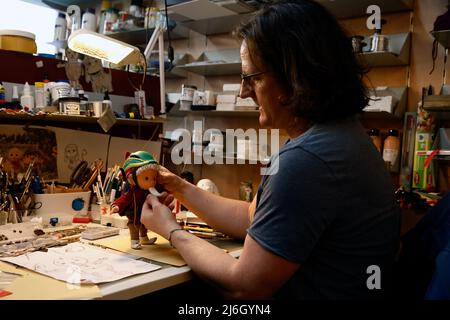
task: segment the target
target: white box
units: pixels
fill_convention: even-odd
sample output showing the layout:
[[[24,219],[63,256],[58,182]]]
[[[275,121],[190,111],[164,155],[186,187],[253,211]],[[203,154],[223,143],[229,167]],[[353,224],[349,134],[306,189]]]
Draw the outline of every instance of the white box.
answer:
[[[192,105],[203,105],[208,106],[215,105],[214,97],[214,93],[208,90],[204,91],[205,92],[196,90],[194,93],[194,95]]]
[[[69,222],[71,223],[74,216],[87,216],[91,191],[86,192],[64,193],[42,194],[34,194],[35,208],[36,217],[43,217],[43,224],[48,224],[51,218],[58,218],[58,223],[65,223]]]
[[[223,91],[228,91],[239,92],[240,90],[241,84],[239,83],[235,83],[237,84],[223,84]]]
[[[237,95],[233,94],[218,94],[216,100],[217,104],[222,103],[230,103],[235,104]]]

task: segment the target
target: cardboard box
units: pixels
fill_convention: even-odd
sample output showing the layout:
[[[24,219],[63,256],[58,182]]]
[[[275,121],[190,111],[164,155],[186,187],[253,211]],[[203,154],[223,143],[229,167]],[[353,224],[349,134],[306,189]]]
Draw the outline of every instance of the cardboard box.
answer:
[[[58,224],[62,224],[71,223],[74,216],[87,216],[91,191],[86,192],[64,193],[40,194],[34,194],[35,208],[36,217],[43,217],[43,224],[49,224],[51,218],[58,218]]]

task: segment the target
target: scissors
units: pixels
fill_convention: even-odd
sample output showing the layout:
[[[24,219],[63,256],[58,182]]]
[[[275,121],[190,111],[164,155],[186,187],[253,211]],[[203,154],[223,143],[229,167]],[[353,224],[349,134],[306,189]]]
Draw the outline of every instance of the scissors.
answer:
[[[87,161],[83,160],[76,166],[72,173],[70,177],[70,180],[71,188],[81,187],[90,177],[92,172],[90,167],[89,166]]]

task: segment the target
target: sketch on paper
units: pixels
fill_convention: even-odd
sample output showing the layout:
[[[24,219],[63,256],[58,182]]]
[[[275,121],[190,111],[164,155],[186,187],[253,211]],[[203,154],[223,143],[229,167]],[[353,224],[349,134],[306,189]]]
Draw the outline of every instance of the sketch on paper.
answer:
[[[58,172],[58,179],[60,183],[69,183],[72,172],[81,161],[86,161],[90,164],[98,159],[107,160],[109,135],[83,131],[52,127],[52,129],[56,134],[56,138],[59,151],[57,156]]]
[[[64,148],[64,162],[68,164],[67,165],[68,169],[73,170],[76,168],[76,167],[80,162],[85,160],[85,155],[86,157],[87,153],[86,149],[82,148],[80,153],[79,149],[77,145],[73,143],[69,143],[71,144],[67,144]]]
[[[12,125],[0,125],[0,157],[3,157],[3,168],[11,176],[15,176],[20,173],[25,173],[31,163],[33,163],[34,172],[42,178],[47,179],[57,179],[57,161],[55,151],[57,145],[55,132],[46,128],[32,126]]]
[[[49,248],[47,253],[39,251],[15,257],[0,258],[0,260],[6,261],[66,282],[75,284],[94,283],[102,283],[114,281],[134,275],[149,272],[160,269],[160,266],[132,259],[128,257],[86,244],[82,243],[72,243],[63,247]]]

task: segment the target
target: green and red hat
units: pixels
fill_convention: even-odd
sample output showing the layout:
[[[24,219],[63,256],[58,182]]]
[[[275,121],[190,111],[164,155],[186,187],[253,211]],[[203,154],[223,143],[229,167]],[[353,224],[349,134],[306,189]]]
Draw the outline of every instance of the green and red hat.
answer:
[[[122,166],[123,171],[124,170],[126,177],[127,177],[137,169],[142,167],[144,166],[148,166],[155,165],[155,169],[157,168],[158,164],[158,163],[150,153],[145,151],[137,151],[135,152],[130,154],[124,162]]]

